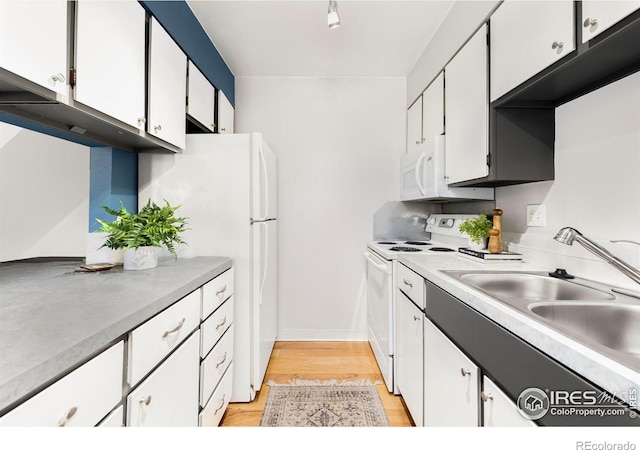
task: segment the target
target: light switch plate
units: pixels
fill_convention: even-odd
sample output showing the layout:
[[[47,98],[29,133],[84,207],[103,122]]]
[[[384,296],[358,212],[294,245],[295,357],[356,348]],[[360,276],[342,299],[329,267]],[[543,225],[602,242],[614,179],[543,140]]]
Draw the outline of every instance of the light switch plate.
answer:
[[[542,227],[546,225],[545,208],[544,204],[536,204],[532,205],[527,205],[527,210],[526,215],[527,226],[534,227]]]

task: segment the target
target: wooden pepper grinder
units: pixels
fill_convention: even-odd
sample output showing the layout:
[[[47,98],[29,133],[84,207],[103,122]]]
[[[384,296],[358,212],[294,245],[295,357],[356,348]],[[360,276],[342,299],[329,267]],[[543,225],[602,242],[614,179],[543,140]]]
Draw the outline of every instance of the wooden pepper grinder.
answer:
[[[501,222],[501,217],[503,214],[502,210],[497,208],[492,210],[493,220],[493,229],[489,231],[490,236],[488,249],[490,253],[501,253],[503,250],[502,227]]]

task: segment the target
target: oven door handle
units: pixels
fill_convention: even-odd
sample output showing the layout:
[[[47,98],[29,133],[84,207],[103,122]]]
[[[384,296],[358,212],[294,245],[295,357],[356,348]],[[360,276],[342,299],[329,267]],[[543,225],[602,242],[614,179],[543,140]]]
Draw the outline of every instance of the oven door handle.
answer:
[[[380,259],[372,254],[372,253],[368,251],[364,253],[365,259],[373,265],[377,269],[387,274],[391,274],[391,264],[385,264],[385,262]]]

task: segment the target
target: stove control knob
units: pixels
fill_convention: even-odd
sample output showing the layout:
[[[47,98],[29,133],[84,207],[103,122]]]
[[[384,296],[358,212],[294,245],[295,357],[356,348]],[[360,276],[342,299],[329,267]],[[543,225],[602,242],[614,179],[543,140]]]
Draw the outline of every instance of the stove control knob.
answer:
[[[431,217],[429,218],[427,223],[430,225],[435,225],[437,221],[435,217]]]
[[[451,228],[452,226],[453,228],[454,223],[454,219],[447,219],[446,224],[446,226]]]

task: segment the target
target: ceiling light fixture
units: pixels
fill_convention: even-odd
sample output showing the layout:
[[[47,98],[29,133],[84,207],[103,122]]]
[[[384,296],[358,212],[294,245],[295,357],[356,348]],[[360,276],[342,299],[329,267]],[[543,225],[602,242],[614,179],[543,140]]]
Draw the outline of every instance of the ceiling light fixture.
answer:
[[[327,21],[328,19],[328,25],[330,29],[338,27],[340,24],[340,18],[337,9],[337,2],[332,0],[329,1],[328,12]]]

